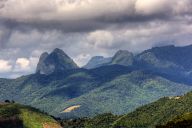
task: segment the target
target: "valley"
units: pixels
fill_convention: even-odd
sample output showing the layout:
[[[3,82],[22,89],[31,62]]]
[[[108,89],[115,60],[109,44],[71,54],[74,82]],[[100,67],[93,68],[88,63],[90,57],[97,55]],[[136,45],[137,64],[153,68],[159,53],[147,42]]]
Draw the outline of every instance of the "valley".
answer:
[[[139,54],[135,55],[127,51],[123,50],[118,51],[111,59],[98,57],[99,61],[105,61],[94,65],[90,62],[83,68],[78,67],[70,57],[60,49],[56,49],[49,54],[44,52],[41,56],[37,68],[36,73],[14,79],[0,79],[0,100],[3,101],[8,99],[25,105],[29,105],[49,114],[57,118],[63,119],[65,125],[74,124],[73,120],[71,123],[69,119],[73,119],[80,123],[86,128],[94,128],[95,124],[98,120],[98,124],[104,121],[99,128],[103,128],[134,127],[147,127],[162,126],[178,116],[186,113],[191,112],[188,99],[191,93],[185,94],[192,90],[191,82],[192,60],[191,56],[192,54],[192,46],[179,47],[171,46],[158,47],[147,50]],[[89,60],[96,62],[97,57],[95,59]],[[188,52],[189,56],[183,56]],[[47,123],[43,125],[47,128]]]

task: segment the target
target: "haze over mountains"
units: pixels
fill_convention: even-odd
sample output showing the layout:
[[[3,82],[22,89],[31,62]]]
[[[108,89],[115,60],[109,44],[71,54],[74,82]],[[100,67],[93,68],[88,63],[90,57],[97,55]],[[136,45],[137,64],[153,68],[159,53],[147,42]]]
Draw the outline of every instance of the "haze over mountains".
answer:
[[[140,106],[151,102],[165,96],[170,96],[181,95],[191,90],[192,90],[192,82],[191,78],[192,64],[192,46],[179,47],[171,46],[166,46],[162,47],[156,47],[145,51],[136,55],[127,51],[121,50],[116,53],[112,58],[95,57],[83,68],[79,68],[69,56],[60,49],[56,49],[49,54],[44,52],[40,58],[36,73],[15,79],[0,79],[0,100],[12,99],[18,102],[36,107],[52,115],[64,118],[93,116],[102,113],[111,112],[115,114],[123,114],[131,111]],[[64,110],[78,106],[78,108],[67,113]]]

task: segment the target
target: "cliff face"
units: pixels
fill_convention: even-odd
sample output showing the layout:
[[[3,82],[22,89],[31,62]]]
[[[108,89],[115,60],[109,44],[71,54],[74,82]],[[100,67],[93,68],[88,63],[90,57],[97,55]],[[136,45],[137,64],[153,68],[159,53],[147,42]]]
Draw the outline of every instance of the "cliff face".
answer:
[[[60,49],[56,48],[53,52],[49,54],[47,53],[43,53],[40,58],[39,62],[37,66],[36,72],[41,74],[45,74],[47,75],[57,71],[62,71],[71,69],[75,69],[79,67],[75,64],[75,63],[65,52]]]

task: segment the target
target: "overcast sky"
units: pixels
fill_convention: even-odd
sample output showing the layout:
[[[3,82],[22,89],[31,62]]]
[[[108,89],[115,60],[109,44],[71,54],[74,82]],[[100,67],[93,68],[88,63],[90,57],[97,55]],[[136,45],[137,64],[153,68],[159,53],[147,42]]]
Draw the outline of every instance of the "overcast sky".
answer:
[[[96,55],[111,56],[119,49],[128,50],[135,53],[141,52],[143,50],[156,46],[167,45],[172,44],[181,46],[191,44],[192,42],[192,0],[0,0],[0,77],[7,77],[12,78],[35,72],[35,68],[41,53],[47,51],[49,52],[58,47],[62,49],[70,56],[74,59],[77,64],[81,66],[85,64],[91,57]]]

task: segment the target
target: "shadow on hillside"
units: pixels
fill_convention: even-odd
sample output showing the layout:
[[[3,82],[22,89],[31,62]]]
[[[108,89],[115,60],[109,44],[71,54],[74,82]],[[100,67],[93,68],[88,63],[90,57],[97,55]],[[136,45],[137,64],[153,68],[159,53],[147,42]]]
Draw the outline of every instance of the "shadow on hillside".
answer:
[[[15,117],[4,118],[0,118],[0,128],[24,128],[23,121],[19,119],[19,118],[15,116]]]

